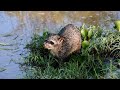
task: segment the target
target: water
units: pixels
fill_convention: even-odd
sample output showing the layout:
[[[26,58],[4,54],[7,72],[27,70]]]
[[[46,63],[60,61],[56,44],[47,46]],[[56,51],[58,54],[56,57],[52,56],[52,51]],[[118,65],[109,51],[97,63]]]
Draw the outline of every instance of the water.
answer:
[[[66,25],[71,23],[77,26],[81,26],[84,23],[88,25],[92,24],[93,25],[99,25],[105,28],[112,28],[114,25],[113,21],[119,19],[120,19],[120,12],[118,11],[76,11],[0,11],[0,79],[14,79],[23,78],[25,73],[22,69],[19,64],[20,63],[24,62],[24,56],[27,55],[27,50],[24,49],[25,45],[29,42],[33,33],[38,33],[36,34],[42,35],[42,33],[44,30],[48,30],[50,32],[54,33],[58,33],[60,29]]]

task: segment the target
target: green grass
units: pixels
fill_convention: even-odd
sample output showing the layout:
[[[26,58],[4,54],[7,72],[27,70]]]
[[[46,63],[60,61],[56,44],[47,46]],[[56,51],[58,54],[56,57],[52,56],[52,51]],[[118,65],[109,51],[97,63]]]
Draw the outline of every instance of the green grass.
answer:
[[[48,34],[48,32],[44,32],[42,37],[36,34],[32,37],[32,39],[30,43],[26,45],[26,49],[30,50],[30,54],[25,58],[25,65],[27,66],[25,79],[26,78],[31,79],[104,79],[109,77],[105,77],[108,72],[111,79],[118,78],[119,78],[120,75],[113,74],[113,72],[117,70],[119,65],[120,59],[120,32],[113,30],[114,31],[108,30],[103,30],[102,28],[98,27],[97,26],[91,39],[90,40],[90,46],[85,49],[81,48],[81,52],[79,53],[70,55],[69,59],[70,60],[66,62],[62,62],[61,65],[59,65],[58,60],[54,57],[51,55],[49,51],[43,48],[43,43]]]

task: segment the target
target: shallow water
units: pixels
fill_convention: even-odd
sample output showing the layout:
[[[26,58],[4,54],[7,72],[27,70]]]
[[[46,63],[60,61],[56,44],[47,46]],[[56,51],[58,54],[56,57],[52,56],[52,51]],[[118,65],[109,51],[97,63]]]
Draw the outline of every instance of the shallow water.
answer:
[[[23,78],[23,77],[25,73],[20,66],[19,63],[22,63],[24,60],[23,56],[27,55],[27,50],[24,49],[25,45],[29,42],[31,37],[34,34],[32,33],[37,33],[42,36],[42,32],[46,30],[53,33],[58,33],[60,29],[66,25],[71,23],[77,26],[81,26],[84,23],[88,25],[92,24],[93,25],[99,25],[105,28],[112,28],[114,25],[114,20],[120,19],[120,12],[118,11],[0,11],[0,79],[12,79]]]

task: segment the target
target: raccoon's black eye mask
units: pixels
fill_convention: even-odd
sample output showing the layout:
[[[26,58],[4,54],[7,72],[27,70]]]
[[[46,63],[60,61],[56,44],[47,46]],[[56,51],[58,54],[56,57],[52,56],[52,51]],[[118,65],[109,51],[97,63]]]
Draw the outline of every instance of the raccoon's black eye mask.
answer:
[[[52,45],[54,44],[54,42],[46,40],[44,41]]]

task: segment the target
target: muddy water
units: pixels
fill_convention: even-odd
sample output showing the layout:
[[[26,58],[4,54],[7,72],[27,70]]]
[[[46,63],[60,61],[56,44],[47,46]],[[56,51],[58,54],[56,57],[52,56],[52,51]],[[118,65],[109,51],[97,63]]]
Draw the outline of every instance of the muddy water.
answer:
[[[120,19],[120,12],[118,11],[76,11],[0,11],[0,79],[10,79],[25,78],[23,77],[25,73],[22,69],[19,64],[23,62],[24,62],[24,56],[27,55],[27,51],[24,48],[27,42],[28,43],[30,41],[30,37],[34,34],[32,33],[37,33],[40,35],[42,35],[42,33],[44,30],[48,30],[49,32],[56,33],[63,27],[68,24],[71,23],[77,26],[81,26],[84,22],[85,23],[88,25],[92,24],[93,25],[99,25],[105,28],[112,28],[114,24],[113,23],[114,20]]]

